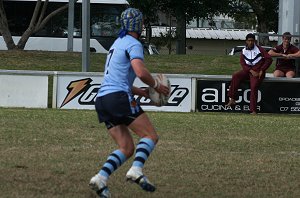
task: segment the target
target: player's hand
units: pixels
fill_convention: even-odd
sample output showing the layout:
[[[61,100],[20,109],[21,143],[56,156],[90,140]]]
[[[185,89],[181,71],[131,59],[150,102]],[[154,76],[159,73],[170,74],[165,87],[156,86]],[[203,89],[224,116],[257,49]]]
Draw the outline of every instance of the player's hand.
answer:
[[[252,76],[257,77],[259,76],[259,73],[251,69],[250,72]]]
[[[260,79],[263,74],[263,71],[261,69],[258,75],[259,79]]]
[[[284,58],[282,59],[287,59],[292,58],[287,54],[282,54],[280,55]]]
[[[155,88],[156,91],[165,95],[166,96],[168,96],[170,91],[169,89],[170,88],[164,85],[160,84],[156,87],[158,88]]]
[[[144,88],[142,89],[141,87],[140,92],[140,96],[147,97],[145,98],[150,98],[149,93],[149,88]]]
[[[132,92],[135,96],[136,95],[148,98],[150,97],[149,94],[149,88],[141,88],[133,86],[132,88]]]

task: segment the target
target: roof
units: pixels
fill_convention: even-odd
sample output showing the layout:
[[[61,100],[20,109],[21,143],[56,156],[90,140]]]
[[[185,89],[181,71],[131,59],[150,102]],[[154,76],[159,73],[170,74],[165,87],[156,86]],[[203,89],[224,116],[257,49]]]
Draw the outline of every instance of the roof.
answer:
[[[211,39],[232,40],[245,40],[246,35],[250,33],[256,33],[256,31],[254,30],[250,30],[230,29],[219,29],[199,28],[187,28],[186,31],[186,38],[195,39]],[[162,35],[160,34],[166,35],[169,31],[169,27],[157,26],[152,26],[152,37],[159,37]],[[276,41],[278,40],[278,36],[269,36],[269,40],[272,41]],[[170,31],[175,32],[176,28],[172,27]]]

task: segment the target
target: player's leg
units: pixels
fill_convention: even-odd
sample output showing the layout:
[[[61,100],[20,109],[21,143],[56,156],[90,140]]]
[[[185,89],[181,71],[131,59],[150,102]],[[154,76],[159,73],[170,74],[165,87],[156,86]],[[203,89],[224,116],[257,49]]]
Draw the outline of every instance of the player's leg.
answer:
[[[128,127],[141,138],[146,138],[151,139],[154,143],[155,145],[158,141],[158,136],[155,130],[153,125],[148,117],[146,113],[143,113],[137,117]]]
[[[258,93],[258,89],[264,78],[265,78],[265,74],[264,73],[262,77],[261,75],[261,78],[254,77],[250,77],[250,87],[251,91],[250,96],[250,110],[251,114],[257,114],[257,103]]]
[[[241,71],[236,72],[232,75],[232,79],[230,84],[229,93],[228,91],[229,100],[226,106],[232,106],[236,104],[235,99],[236,101],[236,94],[241,82],[249,78],[249,74],[243,70],[239,70]]]
[[[107,186],[107,182],[109,178],[110,175],[114,172],[133,154],[134,150],[134,145],[133,140],[126,125],[118,125],[108,129],[110,134],[118,146],[118,149],[114,151],[108,156],[107,160],[103,165],[100,171],[93,177],[92,178],[90,182],[90,186],[95,190],[100,197],[110,197],[109,192]],[[111,123],[107,123],[106,125],[111,127]]]
[[[294,78],[296,74],[295,75],[295,71],[291,70],[290,70],[286,72],[285,76],[288,78]]]
[[[273,73],[274,77],[284,77],[285,75],[283,71],[279,70],[275,70]]]
[[[136,151],[134,160],[130,169],[129,170],[126,175],[127,179],[135,182],[139,184],[143,190],[152,192],[156,190],[154,186],[143,173],[143,169],[144,165],[155,146],[158,140],[158,136],[155,130],[146,113],[143,113],[137,117],[129,126],[130,129],[134,132],[141,138],[139,142],[136,147]]]
[[[119,167],[133,154],[134,150],[134,145],[133,140],[126,125],[122,123],[124,120],[122,116],[120,117],[121,114],[127,115],[130,108],[123,104],[128,104],[129,107],[129,101],[126,93],[120,92],[116,92],[102,97],[99,97],[96,99],[95,106],[98,116],[100,123],[104,122],[110,134],[117,144],[118,145],[118,149],[114,151],[108,156],[107,160],[104,164],[101,169],[90,181],[90,185],[97,193],[101,197],[109,197],[110,195],[107,186],[107,182],[110,175]]]

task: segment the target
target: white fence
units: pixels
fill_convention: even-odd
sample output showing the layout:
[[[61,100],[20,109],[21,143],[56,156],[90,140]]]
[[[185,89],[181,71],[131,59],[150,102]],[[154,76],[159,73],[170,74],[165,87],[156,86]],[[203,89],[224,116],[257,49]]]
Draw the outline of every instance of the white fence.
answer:
[[[0,70],[0,107],[46,108],[52,105],[52,108],[63,109],[94,109],[94,104],[95,98],[103,77],[103,73],[91,72],[62,72],[50,71],[46,72],[38,71],[22,71]],[[144,110],[155,111],[180,112],[203,111],[208,111],[239,112],[248,111],[250,90],[247,82],[238,91],[240,100],[236,106],[241,108],[230,109],[224,105],[228,98],[227,94],[231,78],[229,75],[197,75],[167,74],[171,83],[171,96],[167,105],[160,107],[153,106],[147,98],[135,96],[137,101],[140,103]],[[300,114],[300,91],[300,78],[286,79],[288,78],[281,78],[267,77],[264,81],[259,90],[259,99],[258,104],[260,113],[285,113]],[[138,79],[133,84],[138,87],[143,87],[147,86]],[[53,84],[53,92],[49,94],[48,87]],[[52,104],[47,100],[52,97]]]
[[[48,88],[49,84],[53,84],[52,101],[52,108],[65,109],[94,109],[94,104],[95,98],[103,77],[103,73],[91,72],[50,72],[24,71],[0,70],[0,91],[2,94],[0,102],[0,107],[26,107],[30,108],[34,107],[39,108],[47,108],[49,103],[48,99],[49,97]],[[191,76],[185,75],[168,74],[171,84],[171,96],[167,105],[160,107],[151,105],[149,99],[142,97],[135,96],[136,100],[140,103],[144,110],[155,111],[186,112],[195,111],[195,80],[193,80]],[[138,79],[134,83],[135,86],[140,87],[145,87],[147,86]],[[53,82],[49,82],[48,76],[53,76]]]
[[[0,70],[0,94],[1,92],[0,101],[0,107],[17,107],[38,108],[47,108],[48,102],[48,73],[42,72],[15,71]]]

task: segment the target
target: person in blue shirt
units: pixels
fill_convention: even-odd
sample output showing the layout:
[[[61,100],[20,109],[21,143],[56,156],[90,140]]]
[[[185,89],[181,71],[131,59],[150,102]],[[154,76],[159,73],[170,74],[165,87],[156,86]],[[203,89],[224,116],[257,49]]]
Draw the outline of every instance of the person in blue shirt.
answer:
[[[127,8],[121,15],[121,29],[119,36],[111,47],[108,53],[105,68],[104,79],[101,85],[96,98],[95,107],[98,115],[99,123],[104,122],[110,134],[118,146],[118,149],[112,152],[109,156],[99,172],[90,181],[90,187],[97,192],[100,197],[110,197],[110,193],[107,186],[107,182],[111,174],[135,153],[135,157],[131,167],[126,175],[127,180],[137,183],[143,190],[152,192],[155,191],[155,187],[143,173],[143,168],[146,161],[158,141],[158,135],[148,117],[141,107],[135,100],[133,95],[139,95],[149,98],[149,90],[132,86],[136,77],[160,93],[167,95],[170,91],[168,87],[161,84],[156,80],[152,76],[145,66],[144,61],[143,47],[140,41],[138,40],[141,34],[143,26],[143,18],[142,14],[138,9],[132,8]],[[141,138],[135,149],[134,141],[130,133],[130,129]]]

